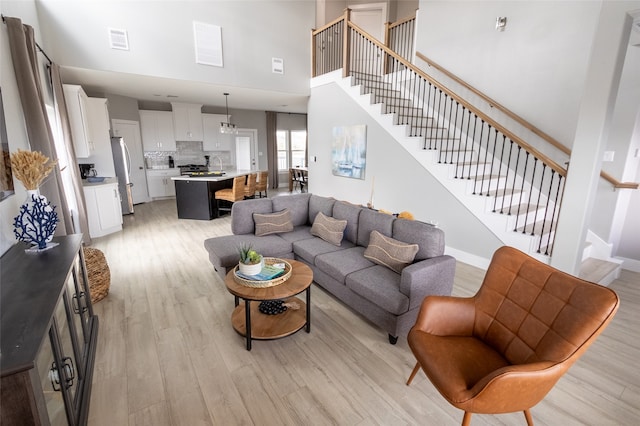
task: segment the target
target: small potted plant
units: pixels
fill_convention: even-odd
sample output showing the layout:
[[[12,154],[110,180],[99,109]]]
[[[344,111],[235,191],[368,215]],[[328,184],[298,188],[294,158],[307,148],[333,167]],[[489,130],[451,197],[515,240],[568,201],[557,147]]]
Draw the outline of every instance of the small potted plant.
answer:
[[[251,244],[243,244],[238,248],[239,256],[240,254],[239,270],[242,274],[249,275],[255,275],[260,273],[262,269],[263,265],[263,257],[257,252],[256,252]]]

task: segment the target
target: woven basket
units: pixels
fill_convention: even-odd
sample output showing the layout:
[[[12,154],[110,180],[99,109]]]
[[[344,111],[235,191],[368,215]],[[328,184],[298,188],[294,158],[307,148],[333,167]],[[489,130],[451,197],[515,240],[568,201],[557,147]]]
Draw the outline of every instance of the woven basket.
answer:
[[[110,283],[110,271],[105,257],[102,251],[95,248],[85,247],[83,248],[89,284],[91,299],[92,303],[96,303],[106,297],[109,291]]]

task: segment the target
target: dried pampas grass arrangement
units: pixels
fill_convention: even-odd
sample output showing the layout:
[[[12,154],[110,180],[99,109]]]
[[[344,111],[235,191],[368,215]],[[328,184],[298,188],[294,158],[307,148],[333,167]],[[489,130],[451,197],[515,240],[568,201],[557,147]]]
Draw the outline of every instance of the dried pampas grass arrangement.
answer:
[[[19,149],[10,156],[13,175],[22,182],[27,190],[37,190],[47,176],[51,173],[57,162],[51,160],[45,155],[38,151],[24,151]]]

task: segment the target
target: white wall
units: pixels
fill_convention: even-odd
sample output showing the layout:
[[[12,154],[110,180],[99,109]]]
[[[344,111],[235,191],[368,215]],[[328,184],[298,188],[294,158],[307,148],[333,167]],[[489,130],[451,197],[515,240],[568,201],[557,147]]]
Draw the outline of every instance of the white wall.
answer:
[[[30,149],[23,117],[22,109],[9,48],[6,24],[0,24],[0,85],[2,89],[2,93],[6,125],[10,151],[14,152],[19,149],[26,150]],[[26,193],[21,183],[14,178],[15,193],[16,194],[0,202],[0,254],[4,252],[16,242],[13,232],[13,218],[18,215],[19,207],[26,198]],[[42,40],[39,36],[39,29],[36,11],[33,2],[28,0],[12,1],[2,0],[0,4],[0,13],[5,16],[20,18],[24,24],[33,25],[36,35],[36,40]]]
[[[581,98],[592,41],[600,7],[600,1],[441,1],[421,0],[417,42],[417,50],[557,139],[567,146],[571,146],[576,125],[578,106]],[[508,17],[506,31],[495,31],[495,21],[498,16]]]
[[[489,259],[493,253],[502,243],[490,232],[432,176],[385,131],[335,84],[311,88],[311,96],[308,107],[309,145],[309,191],[315,194],[329,196],[359,204],[366,204],[369,200],[375,176],[374,207],[394,212],[409,211],[419,220],[426,222],[433,221],[444,230],[447,247],[462,251],[484,259]],[[332,127],[365,124],[367,128],[366,176],[363,180],[334,176],[331,171]],[[312,162],[315,155],[318,162]]]
[[[565,197],[563,208],[567,222],[559,221],[558,234],[562,241],[573,241],[573,247],[562,247],[563,254],[578,257],[587,227],[617,247],[618,240],[633,231],[623,218],[640,214],[636,207],[623,201],[630,196],[613,191],[611,186],[595,176],[593,182],[597,182],[597,195],[594,199],[589,173],[579,173],[594,163],[589,157],[597,157],[604,149],[616,151],[616,161],[602,165],[604,169],[617,178],[634,179],[637,162],[629,167],[630,137],[638,109],[637,50],[627,58],[618,94],[615,74],[607,75],[607,81],[595,79],[587,83],[588,75],[606,75],[599,69],[607,69],[607,73],[617,67],[616,43],[624,21],[632,11],[640,9],[640,2],[566,1],[468,1],[420,0],[417,50],[546,132],[571,149],[574,154],[568,178],[590,189],[589,193],[581,194],[577,204]],[[590,122],[599,123],[603,133],[576,139],[578,127]],[[596,98],[604,107],[585,109],[583,104],[586,98],[593,99],[601,87],[592,87],[592,83],[612,90]],[[616,40],[607,40],[611,54],[601,56],[602,50],[594,41],[603,42],[607,34],[615,34]],[[494,30],[497,16],[507,17],[507,29],[502,32]],[[581,217],[580,230],[564,231],[572,226],[572,218]],[[632,256],[640,260],[640,250]]]
[[[78,0],[63,1],[55,0],[37,0],[38,8],[43,34],[49,41],[51,55],[64,66],[153,76],[217,84],[305,94],[309,92],[308,81],[310,66],[310,38],[315,16],[314,2],[308,1],[263,1],[259,0],[227,1],[137,1],[131,0],[102,2]],[[224,68],[196,64],[193,43],[193,20],[222,27]],[[108,41],[108,27],[128,30],[130,51],[110,49]],[[282,76],[271,72],[271,57],[284,58],[286,74]]]

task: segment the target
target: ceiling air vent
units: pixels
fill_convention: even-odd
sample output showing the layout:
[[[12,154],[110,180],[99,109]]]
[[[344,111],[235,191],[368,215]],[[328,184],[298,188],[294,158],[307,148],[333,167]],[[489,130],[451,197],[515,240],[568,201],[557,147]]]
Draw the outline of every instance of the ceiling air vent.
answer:
[[[129,50],[128,38],[127,31],[120,29],[109,28],[109,37],[110,47],[113,49],[125,50]]]

